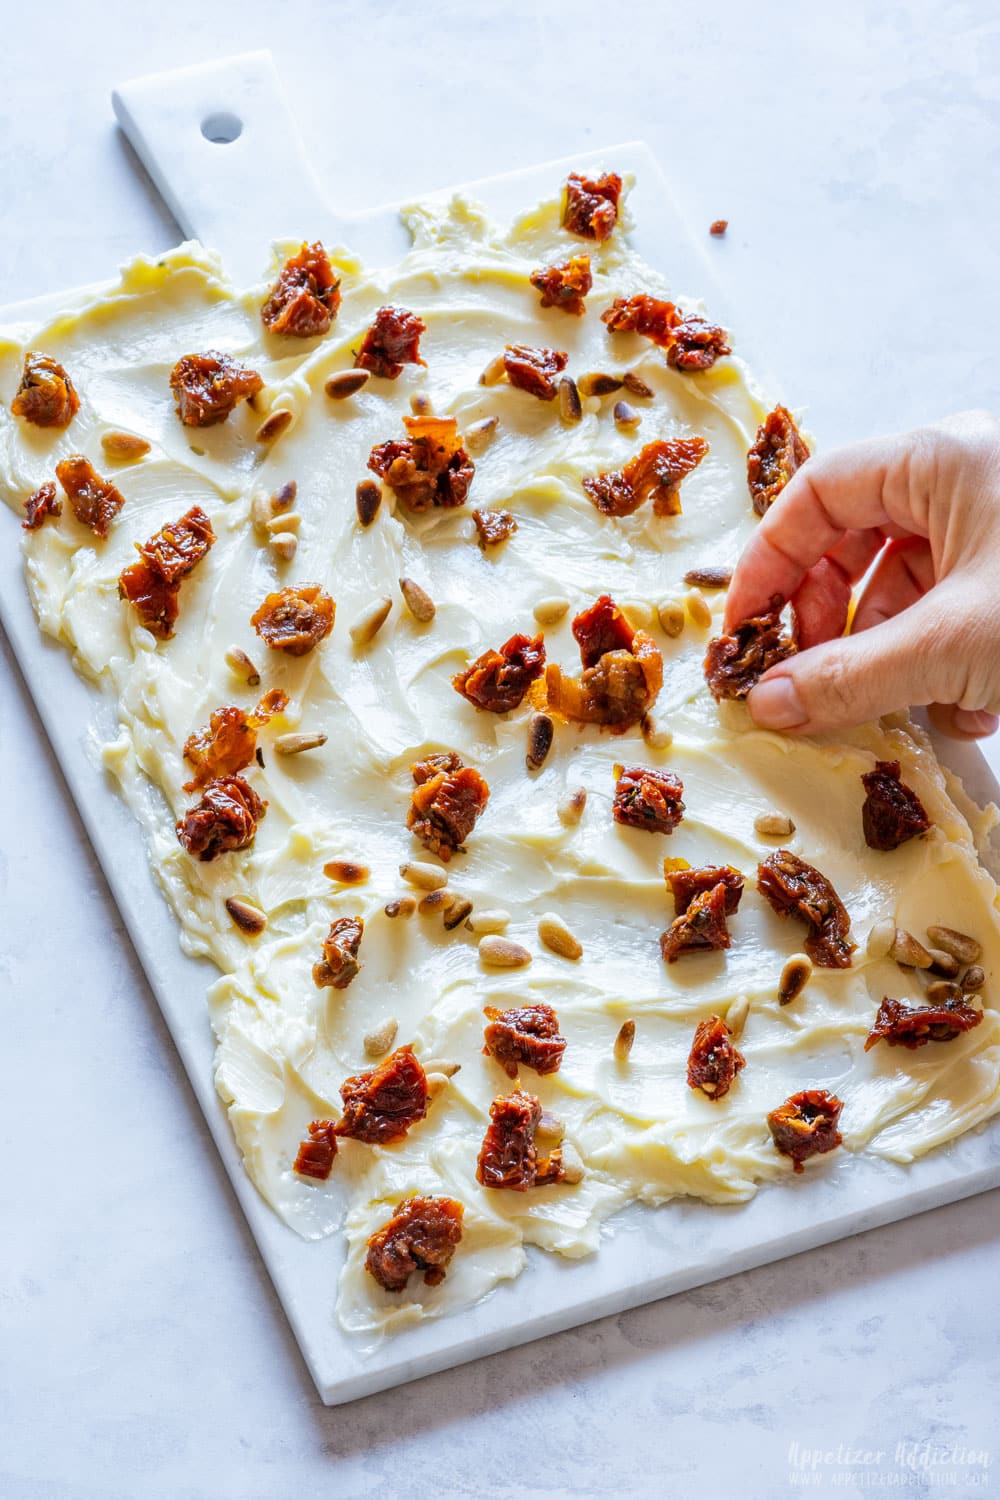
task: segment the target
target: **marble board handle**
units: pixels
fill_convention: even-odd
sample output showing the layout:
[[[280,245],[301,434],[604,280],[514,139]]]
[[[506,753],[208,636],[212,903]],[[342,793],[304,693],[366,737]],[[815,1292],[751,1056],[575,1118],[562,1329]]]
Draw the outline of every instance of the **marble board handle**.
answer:
[[[271,242],[277,238],[316,239],[338,244],[348,238],[347,222],[333,211],[313,171],[269,52],[259,51],[129,81],[112,91],[112,103],[119,123],[185,235],[219,251],[230,275],[240,284],[260,280],[266,272]]]

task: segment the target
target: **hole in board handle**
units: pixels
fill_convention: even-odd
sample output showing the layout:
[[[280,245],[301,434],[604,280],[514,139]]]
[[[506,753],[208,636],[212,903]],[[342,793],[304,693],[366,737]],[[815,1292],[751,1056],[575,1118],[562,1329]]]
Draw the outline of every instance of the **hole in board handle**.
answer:
[[[229,144],[235,142],[242,133],[243,123],[237,115],[227,111],[219,111],[207,115],[201,125],[201,134],[208,141],[214,144]]]

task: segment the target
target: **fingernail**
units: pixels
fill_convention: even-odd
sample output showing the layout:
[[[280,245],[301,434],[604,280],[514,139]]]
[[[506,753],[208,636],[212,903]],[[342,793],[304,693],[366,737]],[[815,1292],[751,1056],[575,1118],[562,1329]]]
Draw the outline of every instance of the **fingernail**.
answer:
[[[787,675],[763,681],[752,690],[747,700],[751,715],[757,726],[774,729],[790,728],[806,722],[807,715],[792,678]]]
[[[995,734],[999,725],[997,716],[987,711],[968,711],[956,708],[954,715],[954,724],[960,733],[978,738]]]

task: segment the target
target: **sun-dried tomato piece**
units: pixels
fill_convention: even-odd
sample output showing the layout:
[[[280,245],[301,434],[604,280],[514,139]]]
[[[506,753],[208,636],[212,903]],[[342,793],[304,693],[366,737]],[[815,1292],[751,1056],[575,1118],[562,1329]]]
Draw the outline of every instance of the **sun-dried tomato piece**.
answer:
[[[701,437],[656,440],[648,444],[620,470],[607,472],[582,480],[583,487],[599,511],[608,516],[624,516],[633,512],[648,499],[652,499],[655,514],[659,516],[681,514],[679,488],[681,481],[697,467],[709,450],[709,444]]]
[[[681,915],[677,916],[660,938],[661,955],[666,962],[672,963],[682,954],[710,950],[727,950],[732,944],[726,920],[727,903],[730,899],[729,886],[721,879],[717,884],[693,896]]]
[[[582,316],[585,312],[585,298],[592,288],[592,278],[590,260],[588,254],[580,254],[563,263],[538,269],[530,274],[530,283],[541,293],[540,304],[542,308],[557,307],[568,314]]]
[[[364,919],[360,917],[342,917],[333,921],[322,946],[323,956],[313,967],[312,976],[317,988],[331,987],[339,990],[346,989],[360,971],[358,955],[364,929]]]
[[[428,767],[439,757],[429,757],[411,768],[415,786],[407,816],[407,826],[426,847],[447,863],[456,852],[464,852],[463,845],[486,806],[489,796],[489,787],[478,771],[465,765],[452,753],[428,773]]]
[[[725,219],[717,219],[711,223],[709,231],[712,236],[719,237],[724,236],[728,228],[729,221]]]
[[[561,217],[562,227],[574,234],[600,242],[606,241],[617,223],[619,203],[623,186],[621,177],[614,173],[607,173],[595,178],[573,173],[567,179]]]
[[[709,866],[695,868],[664,861],[664,877],[673,897],[675,915],[682,916],[697,896],[712,889],[720,883],[725,887],[725,913],[731,916],[738,910],[743,892],[744,878],[741,872],[730,866]]]
[[[110,525],[125,504],[124,497],[114,485],[100,476],[86,457],[78,454],[68,456],[56,465],[55,473],[68,498],[74,515],[98,537],[102,539],[107,537]]]
[[[193,779],[184,784],[184,790],[192,791],[223,775],[235,774],[250,764],[255,757],[258,729],[276,713],[280,712],[287,706],[288,696],[282,689],[272,689],[262,697],[256,708],[250,711],[236,706],[225,706],[211,712],[208,728],[192,733],[185,742],[183,755],[193,768]]]
[[[479,544],[484,550],[498,545],[509,539],[518,530],[518,524],[512,513],[502,510],[479,509],[472,512],[473,518],[477,528]]]
[[[29,351],[25,356],[21,380],[11,406],[13,414],[39,427],[64,429],[69,425],[80,406],[80,400],[70,377],[62,365],[50,356]]]
[[[794,916],[810,929],[804,943],[805,951],[819,967],[845,968],[850,966],[852,953],[856,946],[850,939],[850,918],[830,881],[815,868],[788,850],[781,848],[758,865],[757,888],[779,916]]]
[[[547,348],[516,344],[506,346],[503,357],[504,366],[509,383],[514,387],[525,391],[546,402],[555,399],[557,392],[555,377],[564,370],[568,362],[568,354]]]
[[[594,667],[607,652],[631,651],[636,633],[625,616],[608,594],[600,595],[594,603],[575,617],[572,623],[572,633],[579,646],[583,667]]]
[[[48,480],[42,484],[36,492],[25,499],[24,506],[26,519],[22,523],[23,530],[37,530],[49,517],[56,518],[61,515],[62,506],[56,497],[56,485]]]
[[[545,661],[545,649],[542,634],[532,638],[517,633],[498,649],[487,649],[468,668],[452,677],[452,686],[477,709],[497,713],[509,712],[519,706],[531,685],[543,672]]]
[[[684,814],[683,785],[679,777],[668,771],[660,771],[639,767],[616,767],[617,779],[612,811],[615,822],[652,833],[670,834],[678,825]]]
[[[772,601],[772,610],[766,614],[743,621],[732,633],[710,639],[703,664],[704,676],[716,701],[744,699],[766,671],[797,653],[797,645],[792,636],[784,631],[781,620],[782,601],[776,596]]]
[[[619,298],[601,315],[610,332],[634,332],[646,337],[665,350],[668,366],[684,371],[706,370],[720,357],[731,353],[724,330],[697,315],[686,314],[672,302],[645,295],[628,298]]]
[[[177,839],[189,854],[196,854],[203,861],[211,861],[225,853],[244,849],[254,841],[258,820],[264,816],[267,805],[241,775],[236,774],[218,777],[205,787],[199,802],[192,806],[176,824]]]
[[[723,329],[698,316],[684,314],[673,330],[673,339],[666,352],[667,364],[673,368],[686,372],[707,370],[712,367],[719,358],[732,352]]]
[[[662,656],[652,639],[642,631],[635,631],[608,595],[603,595],[573,620],[573,633],[580,646],[584,670],[579,679],[567,678],[555,664],[550,664],[546,676],[547,708],[572,720],[605,724],[617,733],[640,721],[657,698],[663,679]]]
[[[877,761],[874,771],[863,773],[861,778],[867,794],[862,807],[862,823],[866,844],[874,850],[891,851],[912,838],[926,832],[931,826],[927,813],[915,792],[900,780],[900,762]]]
[[[688,1060],[687,1081],[690,1088],[700,1090],[714,1101],[720,1099],[728,1093],[738,1073],[745,1065],[745,1059],[729,1039],[732,1033],[724,1021],[716,1014],[698,1022]]]
[[[417,315],[403,307],[389,305],[379,308],[371,325],[365,334],[355,359],[355,367],[363,368],[382,378],[397,379],[406,363],[427,365],[419,351],[420,336],[426,331],[426,325]]]
[[[262,320],[269,333],[305,338],[327,333],[341,304],[340,281],[335,274],[324,246],[318,241],[311,245],[304,242],[298,252],[287,259],[261,309]]]
[[[412,764],[410,769],[415,784],[422,785],[436,776],[460,770],[464,764],[461,758],[455,751],[431,753],[419,761]]]
[[[748,451],[747,460],[748,485],[754,511],[761,516],[765,514],[798,469],[811,456],[792,416],[784,406],[778,405],[765,419],[758,429],[754,443]]]
[[[495,1059],[511,1079],[516,1078],[519,1065],[524,1065],[543,1075],[558,1071],[567,1042],[560,1034],[557,1015],[552,1007],[543,1002],[502,1010],[488,1005],[484,1012],[488,1021],[484,1031],[485,1044],[483,1051]]]
[[[623,332],[634,332],[647,338],[661,347],[668,348],[673,341],[673,330],[681,319],[681,313],[674,303],[647,295],[637,295],[629,298],[621,297],[616,299],[601,316],[610,333]]]
[[[343,1115],[337,1127],[337,1135],[374,1145],[384,1145],[403,1138],[412,1126],[426,1116],[428,1097],[427,1080],[422,1066],[409,1045],[397,1049],[374,1069],[346,1079],[340,1090],[344,1105]]]
[[[883,1039],[890,1046],[903,1046],[912,1050],[932,1042],[948,1042],[979,1025],[984,1014],[973,1007],[965,996],[958,995],[946,999],[941,1003],[924,1006],[913,1006],[888,996],[883,998],[864,1047],[867,1052]]]
[[[173,368],[169,382],[175,398],[177,414],[184,426],[207,427],[225,421],[239,402],[259,392],[263,387],[263,379],[256,371],[240,363],[227,354],[216,351],[207,351],[203,354],[184,355]]]
[[[167,583],[180,583],[206,555],[217,539],[208,516],[195,505],[176,522],[166,524],[144,543],[136,546],[140,554]]]
[[[179,610],[179,585],[169,583],[143,559],[125,567],[118,579],[119,597],[132,605],[136,610],[144,627],[160,640],[171,639]]]
[[[416,1196],[402,1202],[391,1219],[369,1238],[365,1265],[367,1270],[385,1291],[400,1292],[406,1288],[410,1276],[416,1271],[423,1271],[425,1284],[433,1287],[441,1283],[462,1236],[464,1206],[451,1198]]]
[[[412,513],[420,513],[434,507],[452,508],[464,504],[475,472],[475,467],[464,446],[454,418],[403,417],[409,438],[386,441],[372,448],[367,467],[385,481],[401,501]]]
[[[324,1119],[311,1122],[308,1127],[308,1134],[300,1143],[293,1168],[295,1174],[323,1181],[329,1178],[338,1148],[334,1122]]]
[[[519,1089],[508,1096],[495,1099],[490,1108],[490,1120],[478,1158],[476,1177],[485,1188],[525,1191],[534,1186],[560,1180],[562,1175],[561,1154],[553,1151],[554,1162],[551,1158],[538,1159],[534,1136],[542,1111],[538,1098]]]
[[[318,584],[302,584],[267,595],[249,621],[268,647],[297,657],[310,653],[333,629],[336,607],[334,601]]]
[[[119,578],[119,596],[133,605],[146,629],[161,639],[170,639],[178,613],[180,583],[202,560],[216,540],[209,518],[196,505],[176,522],[165,525],[145,543],[135,545],[140,559],[124,569]],[[225,769],[239,770],[239,766],[220,768]]]
[[[829,1153],[842,1143],[842,1136],[837,1126],[843,1107],[843,1101],[822,1089],[803,1091],[790,1096],[785,1103],[768,1114],[767,1122],[776,1150],[792,1159],[796,1174],[804,1170],[802,1163],[813,1155]]]

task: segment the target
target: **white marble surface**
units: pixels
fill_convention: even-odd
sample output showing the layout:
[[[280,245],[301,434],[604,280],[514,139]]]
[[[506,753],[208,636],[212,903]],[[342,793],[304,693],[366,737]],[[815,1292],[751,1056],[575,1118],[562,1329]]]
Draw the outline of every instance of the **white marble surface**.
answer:
[[[326,1411],[314,1394],[8,652],[0,727],[0,999],[4,1066],[0,1130],[0,1494],[7,1500],[282,1500],[286,1496],[655,1496],[694,1488],[710,1500],[865,1487],[978,1494],[1000,1487],[994,1396],[1000,1374],[995,1286],[998,1192],[355,1404]],[[92,8],[60,3],[11,16],[0,106],[0,177],[4,200],[0,301],[98,277],[133,250],[163,248],[176,236],[114,127],[107,93],[123,76],[269,44],[344,202],[376,202],[610,140],[640,136],[651,142],[695,224],[726,215],[733,225],[717,252],[742,319],[825,444],[977,402],[999,406],[993,309],[998,281],[996,167],[1000,145],[1000,32],[989,1],[827,6],[740,3],[541,6],[525,1],[330,4],[109,7],[98,29]],[[368,68],[398,103],[380,109]]]

